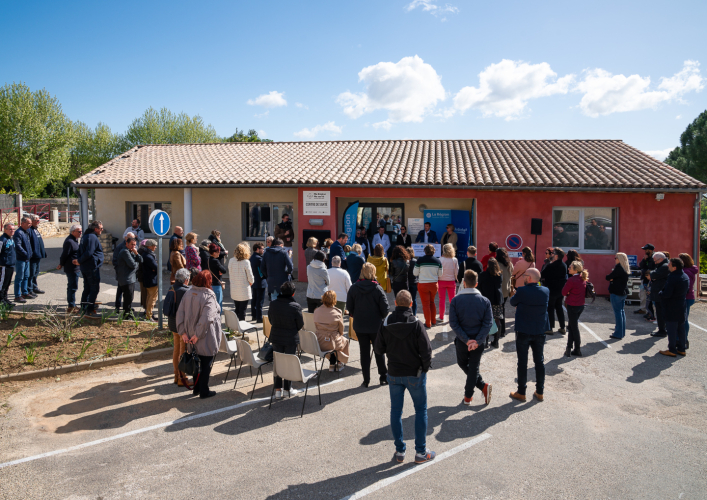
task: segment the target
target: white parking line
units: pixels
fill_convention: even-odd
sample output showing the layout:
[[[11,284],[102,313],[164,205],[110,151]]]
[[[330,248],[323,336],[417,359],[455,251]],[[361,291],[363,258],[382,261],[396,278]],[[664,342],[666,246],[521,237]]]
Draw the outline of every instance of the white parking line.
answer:
[[[591,329],[586,325],[583,322],[579,321],[578,324],[584,328],[606,347],[611,349],[611,347],[608,343],[603,340]],[[563,305],[563,309],[566,314],[568,314],[567,310]]]
[[[120,439],[176,424],[179,424],[239,408],[261,402],[270,400],[270,396],[246,401],[238,404],[222,408],[199,414],[193,415],[131,431],[113,436],[62,449],[20,459],[0,464],[0,469],[6,467],[39,459],[57,455],[100,444]],[[344,379],[339,379],[320,385],[323,387],[344,381]]]
[[[473,446],[487,439],[493,437],[489,434],[485,433],[452,449],[437,456],[434,460],[418,465],[411,467],[400,473],[391,477],[381,480],[353,494],[343,498],[342,500],[354,500],[362,498],[369,494],[379,490],[404,478],[422,470]]]
[[[707,329],[706,329],[695,324],[691,322],[689,322],[689,325],[699,329],[703,331],[707,332]]]

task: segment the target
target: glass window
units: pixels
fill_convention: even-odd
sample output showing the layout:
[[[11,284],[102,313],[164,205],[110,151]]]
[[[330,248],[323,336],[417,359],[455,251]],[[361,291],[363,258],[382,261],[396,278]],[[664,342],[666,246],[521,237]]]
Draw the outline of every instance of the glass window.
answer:
[[[172,219],[171,202],[130,202],[129,214],[129,219],[126,224],[126,228],[131,225],[133,220],[138,219],[140,222],[140,227],[146,235],[151,234],[149,226],[149,217],[153,210],[164,210]]]
[[[612,252],[616,249],[617,210],[613,208],[554,208],[553,213],[553,246],[564,248],[573,248],[583,251]]]
[[[243,204],[246,213],[245,238],[248,239],[262,240],[269,235],[273,235],[274,229],[276,224],[280,223],[284,214],[289,215],[291,221],[294,221],[294,205],[291,203],[265,203],[252,202]]]

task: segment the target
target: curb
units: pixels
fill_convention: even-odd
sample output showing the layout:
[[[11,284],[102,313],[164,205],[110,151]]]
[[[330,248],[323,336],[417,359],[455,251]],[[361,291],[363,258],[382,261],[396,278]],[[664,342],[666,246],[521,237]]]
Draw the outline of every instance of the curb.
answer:
[[[98,368],[137,361],[149,360],[173,353],[173,348],[165,348],[128,354],[99,360],[82,362],[75,364],[19,373],[0,375],[0,383],[15,381],[24,381],[47,377],[53,377],[61,374],[80,371],[85,371],[94,368]]]

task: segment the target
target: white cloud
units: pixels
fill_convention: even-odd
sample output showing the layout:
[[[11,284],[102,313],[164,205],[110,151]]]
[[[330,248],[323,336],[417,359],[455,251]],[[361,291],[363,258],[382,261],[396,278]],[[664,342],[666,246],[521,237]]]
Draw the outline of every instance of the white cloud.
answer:
[[[287,106],[287,102],[284,97],[284,92],[271,91],[267,94],[263,94],[259,96],[254,99],[248,99],[247,104],[251,105],[255,105],[262,106],[266,108],[272,108],[284,106]]]
[[[361,93],[344,92],[338,96],[337,103],[344,107],[344,112],[350,117],[356,119],[364,114],[379,110],[388,110],[388,123],[403,122],[422,122],[425,115],[432,111],[438,101],[445,100],[445,91],[441,83],[441,78],[431,66],[416,55],[412,57],[406,57],[397,62],[383,62],[364,68],[358,73],[359,81],[366,83],[366,91]]]
[[[428,12],[435,16],[445,13],[458,13],[459,9],[455,6],[446,3],[443,7],[436,4],[436,0],[414,0],[405,6],[405,10],[408,12],[420,7],[423,12]],[[446,17],[441,20],[446,22]]]
[[[267,136],[266,132],[262,129],[258,131],[258,136],[262,138],[266,138]]]
[[[685,92],[700,91],[704,88],[704,79],[700,76],[699,62],[689,60],[684,62],[683,69],[671,77],[662,77],[656,90],[649,90],[650,83],[650,77],[642,77],[638,75],[614,75],[602,69],[586,70],[584,79],[577,86],[575,90],[584,94],[579,105],[585,115],[593,117],[619,112],[633,111],[657,107],[661,102],[680,101]]]
[[[259,118],[264,118],[268,117],[269,114],[269,110],[268,110],[263,113],[259,114],[255,114],[254,117]]]
[[[342,127],[335,125],[335,121],[331,121],[322,125],[318,125],[310,129],[304,128],[298,132],[293,133],[296,137],[305,138],[311,139],[317,136],[319,132],[329,131],[333,134],[340,134],[342,131]]]
[[[377,129],[381,128],[385,130],[389,130],[392,126],[392,124],[387,120],[384,121],[375,123],[372,124],[373,128]]]
[[[305,109],[309,109],[308,106],[302,103],[297,102],[295,105],[296,107]]]
[[[493,116],[502,117],[508,120],[519,117],[525,109],[529,100],[556,94],[566,94],[574,78],[572,74],[557,78],[557,74],[553,71],[548,63],[531,64],[520,61],[514,61],[505,59],[498,63],[492,64],[484,69],[479,75],[479,87],[468,86],[461,89],[454,98],[454,110],[447,110],[443,113],[447,116],[453,114],[455,110],[463,113],[470,108],[480,109],[484,116]]]
[[[681,119],[681,115],[677,115],[676,118],[677,120]]]
[[[666,148],[668,149],[661,150],[643,151],[647,154],[661,161],[663,161],[674,148]]]

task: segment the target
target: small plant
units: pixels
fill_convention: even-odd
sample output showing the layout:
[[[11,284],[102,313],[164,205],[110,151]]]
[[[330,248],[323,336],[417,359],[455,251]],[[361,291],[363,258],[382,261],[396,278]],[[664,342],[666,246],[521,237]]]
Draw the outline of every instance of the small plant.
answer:
[[[84,340],[79,353],[74,361],[78,362],[84,357],[87,351],[91,346],[94,342],[93,341],[89,342],[88,340]]]
[[[59,350],[55,356],[54,359],[54,365],[56,368],[56,366],[61,358],[62,359],[63,350]]]
[[[116,321],[117,326],[122,326],[123,321],[125,320],[125,316],[123,312],[122,312],[117,316]]]
[[[12,309],[12,305],[8,303],[4,302],[0,302],[0,319],[3,320],[8,320],[9,318],[10,313]]]
[[[117,345],[121,348],[124,350],[129,350],[130,338],[128,334],[125,341]]]
[[[20,330],[19,332],[16,332],[19,322],[17,322],[10,333],[7,335],[5,348],[9,348],[12,341],[18,337],[27,338],[25,334],[24,335],[24,330]]]
[[[66,342],[70,341],[73,335],[73,329],[80,325],[81,317],[75,316],[59,312],[57,307],[53,306],[47,306],[44,310],[44,316],[39,322],[48,329],[51,336],[58,339],[62,342]]]
[[[26,319],[26,310],[24,305],[23,304],[22,310],[22,314],[21,319]]]
[[[136,329],[138,329],[140,324],[140,321],[138,316],[134,315],[133,318],[133,322]]]
[[[100,324],[102,325],[111,318],[115,316],[116,316],[115,310],[108,313],[107,313],[105,308],[101,313],[101,317]]]
[[[109,344],[106,348],[105,351],[105,357],[112,357],[112,356],[115,351],[115,347]]]
[[[25,355],[25,363],[29,365],[34,365],[35,362],[41,350],[41,347],[39,350],[37,349],[38,345],[35,341],[28,346],[24,347]]]

